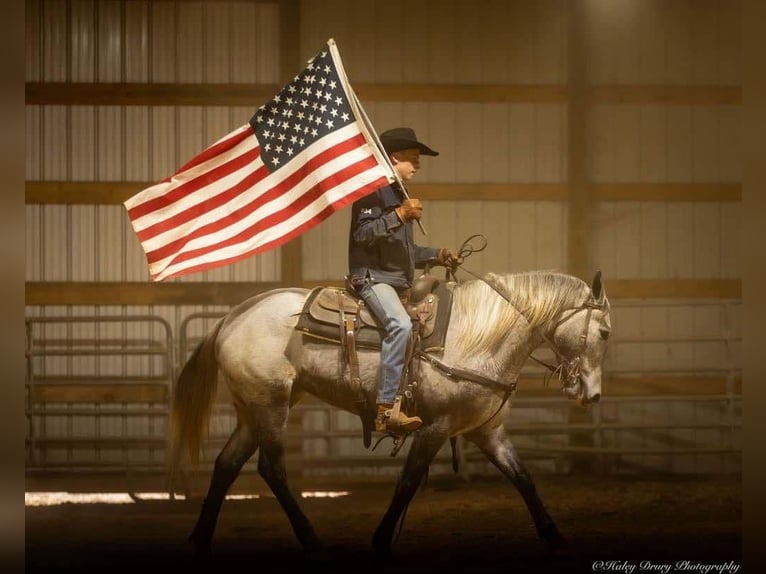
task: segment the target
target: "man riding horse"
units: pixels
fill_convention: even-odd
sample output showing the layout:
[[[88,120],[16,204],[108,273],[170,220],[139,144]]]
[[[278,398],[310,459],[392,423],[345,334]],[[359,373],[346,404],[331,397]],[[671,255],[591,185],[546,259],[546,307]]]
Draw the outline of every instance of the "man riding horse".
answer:
[[[349,280],[357,292],[384,327],[385,336],[382,342],[378,384],[376,430],[382,433],[399,434],[415,430],[423,424],[419,416],[409,416],[393,407],[404,371],[408,347],[412,330],[412,321],[405,308],[414,279],[414,270],[429,265],[451,266],[462,262],[456,253],[447,248],[436,248],[416,245],[413,238],[413,222],[421,218],[423,209],[420,199],[409,198],[398,183],[394,183],[358,200],[353,204],[349,237]],[[438,156],[438,152],[418,141],[413,129],[402,127],[380,133],[380,140],[393,166],[401,181],[409,181],[419,168],[420,155]]]

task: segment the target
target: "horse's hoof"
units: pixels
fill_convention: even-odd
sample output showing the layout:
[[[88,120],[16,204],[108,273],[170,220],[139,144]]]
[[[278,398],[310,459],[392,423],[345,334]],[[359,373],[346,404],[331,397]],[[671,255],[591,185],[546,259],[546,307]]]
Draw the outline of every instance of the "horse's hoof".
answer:
[[[555,526],[541,533],[541,534],[546,546],[547,553],[553,557],[562,558],[571,558],[575,556],[575,553],[565,538],[560,533]]]
[[[312,535],[313,536],[308,537],[302,541],[302,546],[305,554],[309,555],[320,554],[324,552],[324,546],[316,536]]]
[[[575,557],[575,552],[566,540],[560,534],[556,533],[556,536],[546,540],[546,548],[549,555],[556,558],[567,559]]]
[[[372,547],[375,554],[376,558],[380,560],[385,561],[391,560],[393,556],[390,543],[375,539],[374,537],[372,544]]]

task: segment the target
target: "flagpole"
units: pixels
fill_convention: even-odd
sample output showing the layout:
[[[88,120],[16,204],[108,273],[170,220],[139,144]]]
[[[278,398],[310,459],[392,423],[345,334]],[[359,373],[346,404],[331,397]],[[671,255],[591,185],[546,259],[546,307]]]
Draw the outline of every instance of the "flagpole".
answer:
[[[331,38],[328,42],[329,48],[335,62],[339,75],[344,83],[344,88],[349,96],[349,103],[358,118],[360,117],[367,131],[371,136],[377,147],[376,151],[376,156],[385,158],[385,160],[402,191],[405,199],[411,199],[398,173],[394,168],[375,130],[355,92],[351,86],[346,75],[335,40]],[[419,218],[416,222],[424,236],[428,234]]]
[[[379,149],[385,151],[380,140],[365,111],[354,92],[351,93],[355,104],[357,104],[362,116],[363,121],[374,139]],[[402,191],[405,198],[410,200],[410,197],[398,173],[394,168],[387,153],[383,153],[389,166],[390,166],[393,174]],[[420,219],[417,219],[417,223],[423,235],[428,235]]]

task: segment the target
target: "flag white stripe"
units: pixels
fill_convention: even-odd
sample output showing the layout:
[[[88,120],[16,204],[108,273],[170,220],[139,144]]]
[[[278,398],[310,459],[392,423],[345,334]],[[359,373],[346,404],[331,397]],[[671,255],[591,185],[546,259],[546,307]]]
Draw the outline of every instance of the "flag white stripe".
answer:
[[[347,181],[327,191],[299,212],[277,225],[271,226],[245,241],[210,252],[195,258],[172,264],[158,273],[155,279],[160,280],[179,271],[218,260],[225,260],[255,250],[260,246],[278,239],[315,217],[330,205],[340,200],[364,186],[382,177],[386,177],[387,173],[381,166],[376,165]],[[162,265],[167,264],[167,259],[150,267],[153,274],[157,268],[162,270]]]

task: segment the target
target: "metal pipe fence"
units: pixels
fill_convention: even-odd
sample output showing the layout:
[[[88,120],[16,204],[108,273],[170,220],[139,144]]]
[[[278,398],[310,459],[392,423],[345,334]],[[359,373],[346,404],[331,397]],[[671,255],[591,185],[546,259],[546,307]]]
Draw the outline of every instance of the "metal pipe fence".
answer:
[[[183,317],[175,337],[168,321],[156,316],[27,317],[27,469],[31,471],[56,469],[77,472],[109,469],[158,470],[164,469],[164,436],[174,380],[193,348],[225,312],[196,312]],[[592,455],[603,469],[619,472],[624,461],[635,467],[637,460],[695,455],[734,458],[734,468],[741,453],[738,435],[741,430],[742,395],[737,386],[742,374],[732,347],[742,341],[732,327],[732,311],[740,301],[678,302],[635,301],[613,303],[613,316],[621,309],[692,308],[717,307],[722,314],[720,333],[703,335],[631,336],[610,340],[610,350],[639,345],[714,344],[723,345],[723,364],[627,367],[607,362],[605,377],[632,377],[636,382],[658,374],[674,379],[674,392],[605,396],[590,409],[588,420],[570,420],[571,403],[562,396],[525,396],[523,386],[513,401],[512,415],[506,423],[516,437],[517,449],[555,471],[567,471],[571,455]],[[314,399],[296,405],[288,435],[294,447],[288,450],[288,461],[306,475],[342,469],[364,472],[372,467],[397,467],[401,461],[363,450],[359,419]],[[205,444],[208,468],[236,422],[233,407],[221,403],[215,405],[210,438]],[[458,450],[465,478],[490,468],[477,449],[461,442]],[[697,380],[715,374],[725,381],[722,392],[702,393],[693,391]],[[545,372],[531,364],[522,372],[522,380],[540,382]],[[452,454],[445,447],[434,464],[448,467]],[[90,434],[73,423],[74,419],[90,420]],[[75,333],[74,325],[92,325],[85,333]],[[572,441],[573,436],[585,437],[585,443]],[[93,423],[96,419],[109,420],[107,425]]]

